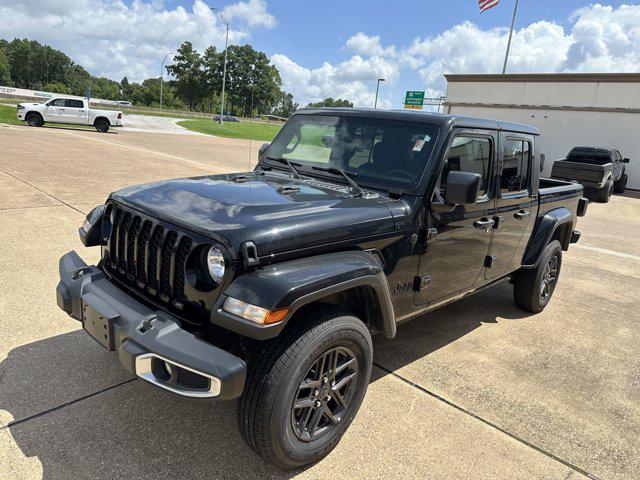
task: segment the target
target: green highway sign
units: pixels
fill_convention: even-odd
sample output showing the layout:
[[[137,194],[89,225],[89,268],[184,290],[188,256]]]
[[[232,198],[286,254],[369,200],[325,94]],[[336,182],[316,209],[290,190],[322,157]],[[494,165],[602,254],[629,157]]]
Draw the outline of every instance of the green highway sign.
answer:
[[[407,91],[405,96],[404,109],[417,109],[421,110],[423,107],[425,92],[423,91]]]

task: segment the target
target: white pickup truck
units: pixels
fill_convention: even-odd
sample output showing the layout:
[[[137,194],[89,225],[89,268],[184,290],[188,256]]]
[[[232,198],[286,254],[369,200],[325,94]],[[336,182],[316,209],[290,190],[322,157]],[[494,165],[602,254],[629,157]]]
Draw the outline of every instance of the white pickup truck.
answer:
[[[21,103],[17,105],[17,118],[22,121],[26,121],[31,126],[43,126],[46,122],[64,124],[87,125],[92,125],[100,132],[107,132],[110,127],[120,127],[123,125],[122,118],[122,112],[118,111],[90,109],[86,99],[58,97],[52,99],[46,103]]]

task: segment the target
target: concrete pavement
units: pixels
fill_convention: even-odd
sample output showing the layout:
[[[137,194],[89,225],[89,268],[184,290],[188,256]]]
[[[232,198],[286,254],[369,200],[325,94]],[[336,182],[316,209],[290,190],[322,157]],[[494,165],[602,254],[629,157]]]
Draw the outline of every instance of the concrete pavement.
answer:
[[[559,284],[549,308],[535,316],[515,308],[508,284],[488,290],[399,327],[397,339],[375,338],[375,373],[361,411],[338,447],[328,458],[306,470],[283,474],[262,463],[243,443],[236,428],[233,403],[191,402],[152,388],[126,375],[115,358],[86,336],[75,321],[63,314],[54,303],[58,257],[74,248],[87,260],[96,262],[100,252],[81,247],[76,232],[87,210],[104,201],[110,191],[132,184],[174,177],[245,170],[254,163],[259,143],[202,136],[184,136],[118,131],[108,134],[52,128],[0,127],[0,411],[0,478],[322,478],[581,478],[585,474],[598,478],[640,478],[640,295],[640,199],[615,195],[609,204],[592,204],[577,226],[583,233],[582,241],[565,255]]]

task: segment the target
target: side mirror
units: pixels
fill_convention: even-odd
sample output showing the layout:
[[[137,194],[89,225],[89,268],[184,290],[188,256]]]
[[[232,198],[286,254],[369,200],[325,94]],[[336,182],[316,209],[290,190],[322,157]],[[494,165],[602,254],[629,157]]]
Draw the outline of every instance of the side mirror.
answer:
[[[258,154],[258,160],[259,162],[262,158],[264,154],[270,145],[270,143],[264,143],[260,146]]]
[[[630,159],[628,158],[624,158],[623,161],[623,163],[627,163],[626,164],[630,163]]]
[[[453,205],[468,205],[475,204],[477,200],[481,179],[481,175],[476,173],[468,172],[450,171],[448,174],[445,189],[445,203]]]
[[[539,155],[540,161],[540,172],[542,172],[543,171],[546,159],[546,155],[545,154],[541,154]]]

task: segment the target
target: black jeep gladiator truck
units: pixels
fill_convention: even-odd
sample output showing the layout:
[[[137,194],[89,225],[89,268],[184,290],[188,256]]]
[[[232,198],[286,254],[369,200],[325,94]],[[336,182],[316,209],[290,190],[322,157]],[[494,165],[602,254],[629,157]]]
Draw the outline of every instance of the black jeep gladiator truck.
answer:
[[[618,150],[593,147],[574,147],[564,159],[554,162],[551,174],[552,178],[577,182],[583,185],[586,193],[594,196],[597,201],[605,203],[609,201],[612,192],[619,193],[624,193],[627,183],[626,164],[630,162],[629,158],[623,158]]]
[[[260,149],[259,163],[252,172],[171,180],[129,187],[111,194],[107,201],[90,212],[79,231],[83,245],[101,247],[101,262],[90,267],[73,251],[60,258],[57,302],[60,308],[83,324],[85,331],[105,348],[116,352],[125,368],[144,381],[181,396],[204,399],[237,399],[237,420],[244,439],[261,457],[283,469],[294,469],[322,458],[334,448],[358,411],[366,391],[372,368],[372,333],[394,337],[400,323],[502,281],[513,282],[515,303],[529,312],[541,312],[549,302],[558,281],[564,251],[580,237],[575,220],[587,211],[582,185],[540,178],[538,131],[532,127],[490,120],[424,113],[359,109],[306,109],[293,114],[273,141]]]

